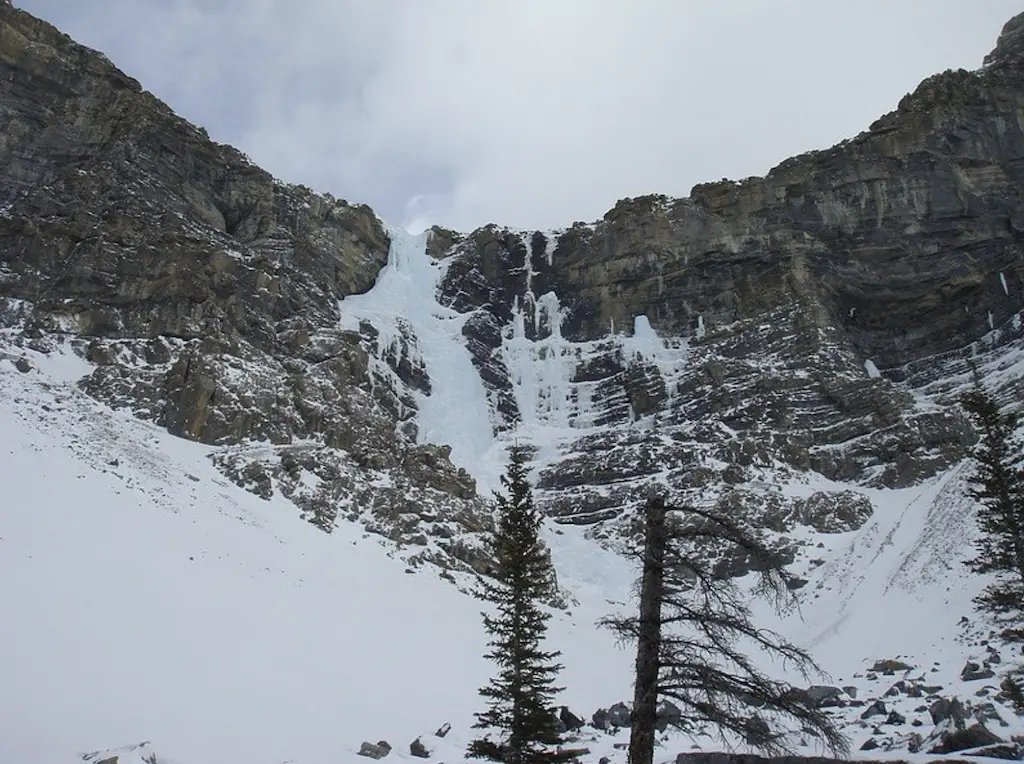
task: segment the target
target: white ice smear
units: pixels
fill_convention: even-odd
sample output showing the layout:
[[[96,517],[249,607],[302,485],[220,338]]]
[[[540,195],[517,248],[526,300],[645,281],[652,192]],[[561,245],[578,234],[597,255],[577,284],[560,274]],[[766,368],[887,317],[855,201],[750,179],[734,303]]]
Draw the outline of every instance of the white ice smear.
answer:
[[[1004,294],[1008,295],[1008,287],[1007,282],[1005,276],[1003,272],[999,272],[999,277]]]
[[[865,370],[869,378],[875,379],[881,377],[881,373],[875,364],[871,359],[867,359],[864,363]]]
[[[464,342],[462,327],[468,315],[440,305],[436,299],[437,286],[444,273],[444,265],[432,262],[426,251],[428,232],[414,235],[400,229],[388,228],[391,244],[387,266],[379,273],[375,286],[365,294],[347,297],[340,304],[343,328],[358,330],[360,321],[369,321],[379,332],[378,353],[382,355],[401,341],[403,325],[414,333],[421,361],[429,377],[431,389],[430,395],[418,394],[418,442],[451,445],[453,462],[476,476],[494,470],[483,463],[490,458],[494,440],[486,391]]]
[[[522,302],[515,302],[510,337],[506,337],[503,346],[504,359],[510,378],[523,425],[546,424],[558,427],[568,427],[570,423],[572,389],[570,383],[576,364],[576,355],[570,343],[563,339],[561,333],[562,313],[557,296],[551,291],[536,299],[528,292]],[[526,335],[527,312],[531,312],[535,336],[546,334],[542,339],[531,341]]]

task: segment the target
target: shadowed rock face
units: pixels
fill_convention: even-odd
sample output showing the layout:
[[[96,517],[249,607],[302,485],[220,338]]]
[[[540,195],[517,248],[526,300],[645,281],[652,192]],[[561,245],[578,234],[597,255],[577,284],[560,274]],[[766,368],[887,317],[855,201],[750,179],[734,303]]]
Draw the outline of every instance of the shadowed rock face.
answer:
[[[800,522],[823,533],[851,530],[873,510],[856,494],[824,491],[798,503],[764,487],[812,471],[845,483],[881,486],[909,486],[959,461],[975,437],[953,402],[971,361],[994,361],[1023,344],[1024,16],[1009,21],[982,70],[932,76],[862,134],[831,149],[788,159],[764,177],[697,185],[686,200],[654,196],[622,200],[599,221],[548,233],[488,227],[466,234],[434,228],[427,251],[447,264],[439,301],[465,314],[464,341],[489,396],[494,431],[529,439],[539,426],[557,432],[537,473],[538,501],[560,522],[593,524],[597,535],[633,532],[631,508],[657,483],[781,534]],[[338,299],[370,289],[387,258],[388,235],[372,210],[276,181],[234,149],[213,143],[105,60],[44,23],[0,1],[0,325],[16,329],[12,341],[44,348],[69,335],[96,368],[82,387],[113,406],[124,406],[182,436],[214,444],[267,443],[259,458],[226,452],[217,461],[234,480],[260,493],[281,489],[321,526],[369,511],[368,526],[436,556],[443,541],[467,566],[487,567],[457,535],[486,528],[472,478],[452,465],[447,448],[417,444],[417,401],[433,387],[424,365],[413,363],[418,339],[411,324],[386,348],[371,321],[350,332],[339,329]],[[317,491],[305,493],[304,471],[316,476]],[[743,572],[744,560],[721,560],[730,571]],[[1012,374],[1000,380],[1007,391],[1020,384]]]
[[[277,489],[294,499],[304,514],[328,530],[337,516],[357,520],[402,544],[414,539],[421,558],[452,563],[479,566],[475,543],[460,541],[461,535],[486,527],[472,478],[452,466],[444,447],[417,446],[397,429],[404,403],[392,392],[374,383],[359,335],[337,329],[340,298],[369,290],[387,259],[389,239],[373,210],[277,181],[231,147],[216,144],[96,53],[7,3],[0,3],[0,305],[0,324],[22,329],[15,341],[45,349],[67,334],[88,339],[75,345],[97,368],[81,383],[85,390],[114,406],[124,406],[186,438],[230,446],[259,440],[270,447],[257,458],[227,449],[216,461],[232,479],[265,496]],[[380,482],[394,488],[371,491]]]
[[[78,45],[48,25],[6,5],[0,8],[0,174],[3,178],[0,259],[9,274],[4,292],[73,318],[84,334],[107,336],[174,336],[184,338],[243,338],[267,350],[273,349],[280,322],[298,318],[324,323],[337,318],[336,301],[344,295],[368,290],[387,255],[387,237],[373,211],[277,182],[234,149],[211,142],[204,131],[187,123],[95,52]]]

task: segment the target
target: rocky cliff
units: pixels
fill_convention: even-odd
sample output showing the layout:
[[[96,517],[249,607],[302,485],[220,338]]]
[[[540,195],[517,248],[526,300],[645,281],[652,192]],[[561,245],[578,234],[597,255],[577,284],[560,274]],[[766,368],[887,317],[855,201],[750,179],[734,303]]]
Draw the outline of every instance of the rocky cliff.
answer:
[[[484,427],[496,450],[512,436],[535,446],[538,499],[557,521],[591,525],[595,537],[630,536],[634,506],[653,488],[713,503],[776,533],[783,547],[798,524],[823,533],[855,527],[874,511],[859,486],[909,486],[961,460],[975,437],[955,404],[955,395],[976,366],[1007,396],[1020,394],[1020,370],[1005,371],[1023,344],[1024,20],[1009,21],[982,69],[936,74],[855,139],[783,162],[765,177],[698,185],[687,200],[653,196],[620,201],[602,220],[557,231],[513,231],[494,225],[466,234],[434,228],[424,251],[438,275],[433,299],[472,366]],[[326,530],[344,516],[419,551],[417,558],[484,568],[471,538],[488,523],[475,479],[489,474],[460,442],[432,443],[421,412],[444,393],[436,345],[412,319],[354,310],[352,296],[374,290],[396,238],[369,209],[275,180],[234,149],[214,143],[105,60],[38,20],[2,2],[0,18],[0,311],[5,354],[70,345],[95,365],[82,387],[111,406],[126,407],[177,434],[217,446],[213,457],[234,480],[263,495],[280,491]],[[847,485],[796,501],[771,487],[817,475]]]

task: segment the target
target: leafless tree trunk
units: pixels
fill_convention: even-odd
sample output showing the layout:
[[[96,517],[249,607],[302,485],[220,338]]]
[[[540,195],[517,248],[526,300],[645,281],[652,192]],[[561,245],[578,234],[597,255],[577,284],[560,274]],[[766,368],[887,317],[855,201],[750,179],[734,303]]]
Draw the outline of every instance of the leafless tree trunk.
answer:
[[[645,509],[645,550],[641,584],[637,638],[636,676],[628,759],[629,764],[652,764],[654,752],[658,696],[658,679],[660,670],[661,610],[664,588],[664,561],[666,540],[665,527],[666,509],[663,499],[655,497],[649,500]]]

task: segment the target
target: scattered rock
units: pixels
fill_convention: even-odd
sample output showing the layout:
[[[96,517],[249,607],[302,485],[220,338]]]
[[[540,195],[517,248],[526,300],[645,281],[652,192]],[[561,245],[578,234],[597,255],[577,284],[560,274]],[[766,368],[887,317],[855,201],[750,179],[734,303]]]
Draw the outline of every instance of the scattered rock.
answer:
[[[385,757],[391,752],[392,748],[387,742],[382,740],[375,744],[364,741],[358,751],[358,755],[374,759],[381,759]]]
[[[420,758],[429,758],[431,754],[430,750],[426,746],[422,741],[420,737],[417,737],[410,745],[410,753],[413,757]]]
[[[885,703],[880,700],[875,700],[860,714],[860,719],[864,720],[876,716],[888,716],[888,710]]]
[[[564,748],[560,746],[556,749],[560,760],[574,760],[591,753],[590,749],[585,747],[573,748]]]
[[[669,701],[662,701],[657,708],[656,727],[659,732],[663,732],[670,726],[678,725],[682,720],[682,711],[674,704]]]
[[[826,707],[838,705],[838,701],[842,691],[839,687],[820,685],[813,685],[806,690],[808,704],[812,707]]]
[[[33,366],[29,359],[24,357],[20,357],[14,361],[15,368],[22,373],[27,373],[33,369]]]
[[[852,491],[820,491],[812,494],[796,507],[797,519],[803,524],[808,525],[822,533],[844,533],[859,529],[873,515],[873,506],[869,498],[860,493]]]
[[[443,738],[450,732],[451,727],[450,723],[444,723],[435,733],[436,737]]]
[[[860,750],[864,751],[877,749],[879,746],[877,741],[873,738],[869,738],[860,746]]]
[[[923,743],[923,737],[918,733],[914,732],[909,735],[906,740],[907,750],[912,753],[918,753]]]
[[[948,753],[997,744],[1005,742],[997,735],[989,730],[982,723],[976,723],[966,728],[957,726],[951,719],[943,724],[947,728],[938,731],[939,743],[929,749],[928,753]]]
[[[885,723],[892,725],[902,725],[906,723],[906,718],[895,710],[891,710],[888,715]]]
[[[561,706],[559,710],[559,720],[562,732],[573,731],[577,731],[583,727],[585,723],[583,719],[575,715],[565,706]]]
[[[610,707],[607,714],[607,721],[609,726],[622,728],[631,727],[631,712],[629,708],[626,704],[619,702]]]
[[[593,727],[602,731],[607,730],[609,726],[608,719],[608,709],[599,709],[593,713],[591,722]]]
[[[1019,743],[1007,743],[980,748],[971,751],[971,756],[976,756],[1018,761],[1024,757],[1024,752]]]
[[[886,659],[877,661],[872,667],[870,671],[886,674],[892,674],[899,671],[907,671],[914,667],[898,660]]]
[[[972,681],[993,678],[995,675],[993,671],[986,666],[983,666],[973,661],[967,661],[960,675],[962,680],[967,681]]]
[[[961,701],[957,698],[941,698],[930,705],[928,711],[931,717],[933,724],[938,725],[947,719],[952,718],[956,723],[961,724],[967,719],[968,715]]]
[[[983,724],[992,720],[1004,728],[1009,725],[999,714],[994,703],[990,701],[978,705],[973,710],[973,716],[978,722]]]

